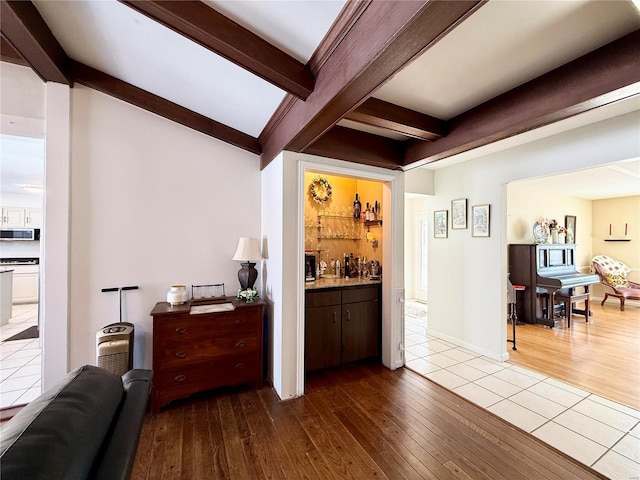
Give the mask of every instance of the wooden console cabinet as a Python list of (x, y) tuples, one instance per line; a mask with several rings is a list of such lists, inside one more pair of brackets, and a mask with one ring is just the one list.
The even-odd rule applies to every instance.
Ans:
[(235, 306), (235, 310), (227, 312), (190, 315), (190, 302), (172, 307), (167, 302), (158, 302), (150, 314), (153, 318), (153, 370), (152, 411), (157, 414), (161, 407), (176, 399), (187, 397), (196, 392), (226, 386), (249, 384), (259, 387), (263, 385), (263, 318), (264, 302), (260, 300), (250, 304), (229, 297), (228, 301)]
[(380, 284), (363, 286), (309, 290), (306, 293), (305, 318), (305, 371), (309, 372), (372, 357), (380, 356), (381, 322), (380, 297)]

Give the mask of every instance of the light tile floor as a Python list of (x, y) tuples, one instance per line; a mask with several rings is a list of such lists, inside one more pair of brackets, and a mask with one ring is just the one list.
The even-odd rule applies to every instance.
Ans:
[(0, 408), (16, 405), (25, 404), (36, 398), (41, 392), (41, 350), (39, 338), (4, 342), (3, 341), (33, 325), (37, 325), (37, 318), (38, 304), (27, 304), (25, 305), (13, 305), (13, 315), (7, 324), (0, 327), (0, 364)]
[(640, 479), (640, 411), (634, 409), (551, 378), (506, 362), (495, 361), (427, 334), (426, 307), (407, 301), (405, 320), (405, 358), (407, 367), (495, 414), (614, 480)]

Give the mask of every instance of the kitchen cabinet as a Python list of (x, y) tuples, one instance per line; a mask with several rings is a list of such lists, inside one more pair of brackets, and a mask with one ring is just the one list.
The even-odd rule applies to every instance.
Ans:
[(380, 284), (307, 291), (305, 310), (305, 371), (309, 372), (373, 357), (380, 356), (381, 311), (380, 306)]
[(342, 332), (341, 290), (336, 288), (331, 290), (315, 292), (306, 294), (305, 319), (305, 371), (319, 370), (341, 364)]
[(2, 207), (2, 221), (1, 226), (4, 228), (41, 228), (41, 220), (42, 216), (40, 208), (8, 207)]
[(25, 227), (32, 228), (40, 228), (42, 221), (42, 213), (41, 209), (37, 208), (26, 208), (25, 211)]
[(2, 227), (9, 228), (20, 227), (24, 227), (24, 221), (25, 221), (23, 208), (9, 207), (2, 207)]
[(227, 301), (235, 306), (235, 310), (216, 313), (190, 314), (191, 301), (181, 305), (171, 306), (165, 302), (158, 302), (151, 313), (153, 317), (153, 367), (154, 373), (151, 403), (153, 411), (157, 413), (162, 406), (174, 400), (187, 397), (197, 392), (220, 387), (249, 384), (260, 387), (264, 382), (263, 359), (263, 317), (264, 301), (258, 300), (249, 304), (228, 296)]
[(39, 298), (39, 265), (14, 265), (7, 267), (14, 270), (13, 275), (12, 298), (12, 304), (20, 304), (37, 303)]

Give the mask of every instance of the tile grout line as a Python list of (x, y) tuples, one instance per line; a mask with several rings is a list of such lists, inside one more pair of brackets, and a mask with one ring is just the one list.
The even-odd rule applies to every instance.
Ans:
[[(598, 419), (572, 409), (579, 404), (593, 395), (590, 391), (587, 396), (581, 398), (572, 405), (568, 407), (535, 392), (530, 391), (531, 388), (542, 383), (546, 380), (553, 378), (546, 376), (541, 379), (530, 376), (536, 382), (525, 388), (503, 379), (499, 377), (494, 377), (516, 387), (520, 388), (520, 391), (505, 397), (476, 383), (479, 380), (492, 376), (511, 367), (505, 367), (493, 373), (488, 373), (478, 369), (469, 364), (468, 366), (486, 374), (473, 380), (469, 380), (449, 370), (452, 367), (459, 365), (465, 365), (469, 361), (484, 357), (481, 355), (465, 361), (460, 361), (447, 367), (441, 367), (427, 374), (423, 374), (416, 372), (429, 378), (427, 375), (438, 372), (445, 371), (452, 375), (456, 375), (467, 382), (456, 387), (456, 389), (470, 384), (474, 385), (500, 397), (501, 399), (485, 407), (480, 407), (486, 410), (492, 406), (505, 400), (509, 400), (520, 408), (527, 411), (545, 418), (544, 422), (535, 428), (530, 432), (533, 436), (534, 432), (551, 423), (555, 424), (570, 431), (575, 434), (604, 448), (605, 450), (590, 466), (592, 467), (606, 455), (613, 450), (616, 453), (613, 449), (616, 445), (630, 434), (629, 432), (639, 424), (640, 420), (627, 432), (619, 431), (623, 434), (614, 444), (608, 447), (578, 432), (555, 421), (560, 416), (570, 411), (584, 415), (592, 420), (605, 424)], [(530, 409), (510, 400), (510, 398), (524, 391), (529, 391), (529, 393), (536, 395), (564, 408), (561, 412), (550, 418), (545, 417)], [(439, 367), (439, 365), (431, 363), (425, 358), (431, 355), (442, 354), (453, 360), (457, 359), (447, 356), (444, 352), (451, 350), (455, 350), (463, 347), (453, 347), (453, 348), (436, 352), (417, 358)], [(550, 384), (552, 386), (569, 394), (578, 395), (568, 390), (556, 385)], [(602, 405), (618, 412), (624, 413), (606, 405)], [(636, 463), (635, 460), (621, 454), (619, 454)], [(472, 402), (472, 400), (463, 395), (463, 397)], [(419, 343), (413, 345), (421, 345)], [(523, 373), (522, 375), (529, 376)], [(616, 430), (616, 428), (609, 426)]]

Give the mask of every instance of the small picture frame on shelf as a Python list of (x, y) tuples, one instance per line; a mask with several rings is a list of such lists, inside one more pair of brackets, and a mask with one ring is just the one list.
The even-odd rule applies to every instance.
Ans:
[(472, 237), (490, 237), (490, 204), (483, 204), (481, 205), (473, 205), (471, 214), (472, 220)]
[(448, 234), (448, 210), (439, 210), (434, 212), (434, 238), (447, 238)]
[(571, 244), (575, 244), (576, 232), (576, 216), (569, 215), (565, 215), (566, 242), (566, 243)]
[(467, 229), (467, 201), (466, 197), (461, 199), (456, 199), (451, 201), (451, 210), (452, 214), (451, 223), (451, 229)]

